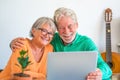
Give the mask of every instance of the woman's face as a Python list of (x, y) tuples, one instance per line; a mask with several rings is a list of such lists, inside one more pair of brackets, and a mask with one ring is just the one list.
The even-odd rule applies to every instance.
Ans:
[(45, 46), (46, 45), (50, 43), (52, 39), (54, 34), (52, 29), (49, 24), (43, 24), (40, 28), (36, 29), (33, 29), (32, 32), (34, 37), (33, 38), (36, 44), (37, 41), (37, 44), (40, 44)]

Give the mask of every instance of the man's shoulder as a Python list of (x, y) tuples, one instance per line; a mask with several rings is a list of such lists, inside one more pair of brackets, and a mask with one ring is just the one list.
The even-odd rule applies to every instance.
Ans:
[(77, 33), (77, 34), (76, 38), (82, 40), (91, 40), (91, 38), (85, 35), (81, 35)]

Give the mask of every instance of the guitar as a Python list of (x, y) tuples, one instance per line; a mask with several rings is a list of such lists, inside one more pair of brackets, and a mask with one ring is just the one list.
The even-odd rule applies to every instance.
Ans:
[(111, 52), (111, 30), (110, 23), (112, 20), (112, 10), (109, 8), (108, 7), (105, 11), (105, 15), (106, 29), (106, 52), (101, 53), (101, 55), (104, 60), (109, 66), (111, 69), (113, 73), (120, 73), (120, 54), (115, 52)]

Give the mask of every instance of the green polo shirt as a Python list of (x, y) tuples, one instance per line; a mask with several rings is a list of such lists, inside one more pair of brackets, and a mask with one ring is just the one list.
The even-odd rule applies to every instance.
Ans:
[(73, 51), (93, 51), (97, 50), (99, 54), (98, 55), (97, 67), (100, 68), (101, 72), (102, 70), (102, 80), (109, 80), (110, 76), (111, 78), (112, 73), (111, 69), (109, 67), (104, 61), (101, 56), (95, 44), (91, 39), (86, 36), (79, 35), (77, 32), (75, 39), (74, 40), (74, 41), (67, 45), (64, 45), (58, 33), (57, 32), (54, 36), (54, 37), (51, 43), (53, 45), (54, 49), (54, 51), (58, 52), (62, 52), (62, 51), (66, 52)]

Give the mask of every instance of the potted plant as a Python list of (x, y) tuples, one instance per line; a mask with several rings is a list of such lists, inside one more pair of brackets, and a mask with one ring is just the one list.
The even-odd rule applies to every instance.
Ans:
[(29, 64), (30, 66), (31, 62), (30, 60), (29, 62), (29, 57), (27, 53), (29, 51), (22, 50), (18, 53), (20, 53), (20, 57), (17, 58), (17, 60), (19, 64), (14, 64), (21, 68), (21, 71), (22, 72), (13, 74), (13, 76), (14, 74), (13, 79), (18, 80), (20, 80), (21, 77), (21, 80), (32, 80), (30, 76), (30, 75), (24, 73), (24, 71), (28, 70), (26, 69)]

